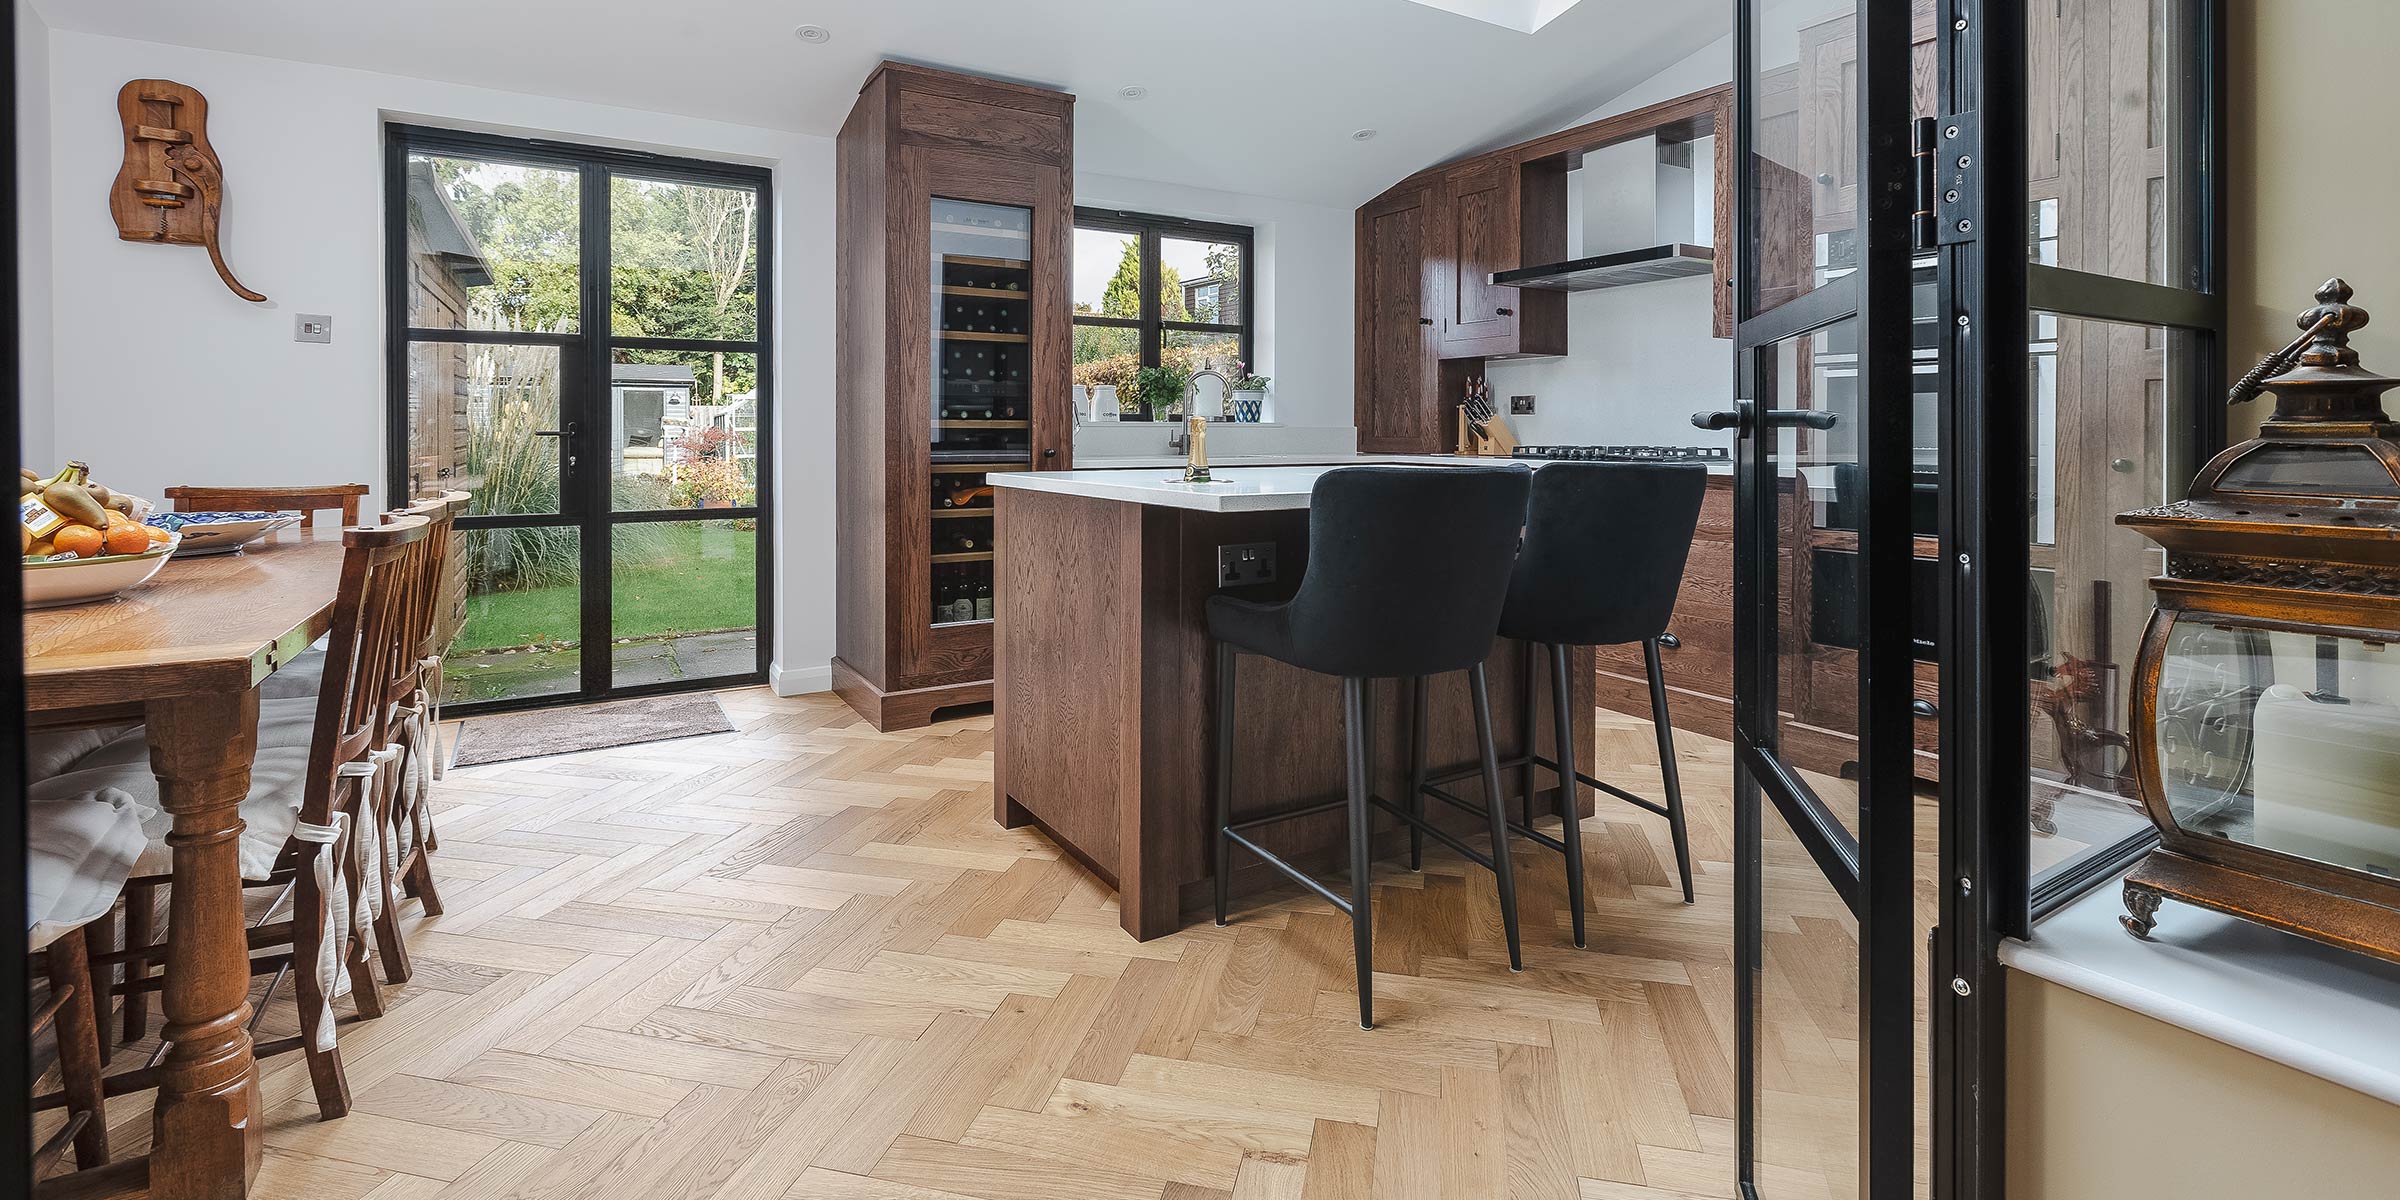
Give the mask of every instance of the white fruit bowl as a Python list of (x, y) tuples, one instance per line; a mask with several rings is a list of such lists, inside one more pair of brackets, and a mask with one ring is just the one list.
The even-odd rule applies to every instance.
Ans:
[(144, 583), (155, 575), (181, 543), (180, 536), (173, 536), (167, 541), (139, 554), (29, 562), (23, 564), (23, 602), (25, 608), (46, 608), (110, 598)]

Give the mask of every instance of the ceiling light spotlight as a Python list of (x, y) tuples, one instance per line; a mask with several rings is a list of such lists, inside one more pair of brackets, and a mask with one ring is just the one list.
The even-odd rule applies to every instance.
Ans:
[(823, 44), (830, 41), (831, 33), (826, 27), (811, 24), (799, 26), (794, 32), (794, 36), (801, 41), (812, 44)]
[(1118, 94), (1123, 99), (1136, 101), (1146, 98), (1149, 93), (1147, 88), (1139, 85), (1129, 85), (1119, 89)]
[(1350, 136), (1352, 140), (1361, 142), (1373, 139), (1378, 134), (1374, 128), (1362, 128), (1352, 132)]

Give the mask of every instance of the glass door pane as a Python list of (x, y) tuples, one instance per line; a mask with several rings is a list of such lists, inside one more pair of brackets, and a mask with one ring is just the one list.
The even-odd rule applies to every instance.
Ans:
[(611, 657), (613, 686), (622, 687), (744, 675), (758, 670), (756, 518), (731, 518), (719, 520), (624, 522), (614, 525), (611, 550)]
[(990, 621), (996, 604), (987, 474), (996, 469), (1021, 469), (1031, 461), (1031, 263), (1033, 211), (1026, 208), (938, 198), (931, 202), (932, 297), (931, 498), (931, 623), (936, 627)]
[(414, 328), (559, 333), (577, 332), (580, 320), (580, 175), (575, 169), (414, 152), (406, 158), (403, 194), (408, 278), (405, 282), (406, 325)]
[(758, 341), (758, 193), (757, 189), (640, 178), (617, 174), (611, 176), (610, 280), (611, 290), (610, 332), (612, 336), (743, 341)]
[(1750, 169), (1746, 242), (1756, 272), (1750, 284), (1746, 315), (1760, 315), (1812, 291), (1857, 266), (1858, 71), (1854, 5), (1850, 0), (1748, 0), (1753, 52), (1746, 81), (1752, 114), (1745, 133)]
[(611, 472), (610, 506), (616, 512), (757, 507), (759, 475), (759, 393), (756, 354), (734, 352), (626, 349), (614, 351), (610, 377), (608, 467)]
[(571, 525), (461, 529), (457, 545), (467, 558), (467, 618), (443, 666), (444, 703), (525, 699), (576, 694), (583, 690), (581, 671), (582, 604), (581, 533)]
[(565, 511), (564, 357), (560, 346), (535, 344), (467, 344), (418, 340), (408, 345), (406, 478), (412, 497), (457, 489), (471, 495), (470, 516), (549, 516)]

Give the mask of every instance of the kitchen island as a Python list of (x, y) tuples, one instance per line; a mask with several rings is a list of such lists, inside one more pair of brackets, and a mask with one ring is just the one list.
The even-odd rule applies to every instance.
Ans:
[[(996, 570), (1005, 604), (995, 613), (995, 817), (1009, 827), (1031, 823), (1119, 890), (1121, 924), (1138, 939), (1158, 938), (1204, 918), (1215, 865), (1210, 813), (1215, 756), (1214, 669), (1203, 609), (1217, 591), (1257, 601), (1288, 598), (1306, 569), (1310, 489), (1318, 476), (1340, 464), (1219, 468), (1212, 484), (1185, 484), (1176, 468), (1028, 472), (994, 477)], [(1345, 791), (1340, 681), (1246, 655), (1237, 696), (1235, 819), (1338, 801)], [(1497, 748), (1503, 760), (1522, 752), (1528, 734), (1552, 758), (1546, 656), (1531, 669), (1520, 643), (1496, 642), (1488, 667)], [(1373, 688), (1371, 766), (1375, 793), (1405, 803), (1411, 708), (1402, 682), (1385, 680)], [(1432, 772), (1476, 762), (1474, 729), (1465, 675), (1436, 678), (1429, 689), (1426, 762)], [(1347, 860), (1347, 817), (1339, 809), (1252, 831), (1266, 847), (1325, 877), (1339, 874)], [(1274, 578), (1219, 587), (1219, 547), (1272, 548)], [(1568, 653), (1574, 711), (1592, 712), (1592, 651), (1580, 647)], [(1428, 816), (1469, 839), (1486, 836), (1482, 819), (1429, 801)], [(1289, 884), (1254, 859), (1234, 870), (1236, 895)], [(1377, 822), (1377, 854), (1405, 851), (1405, 831), (1387, 817)], [(1592, 763), (1593, 724), (1577, 727), (1575, 760)], [(1412, 459), (1430, 471), (1494, 460)], [(1536, 801), (1548, 812), (1555, 782), (1542, 771)], [(1513, 795), (1524, 785), (1508, 772), (1502, 786)], [(1452, 786), (1474, 800), (1477, 784), (1462, 781)]]

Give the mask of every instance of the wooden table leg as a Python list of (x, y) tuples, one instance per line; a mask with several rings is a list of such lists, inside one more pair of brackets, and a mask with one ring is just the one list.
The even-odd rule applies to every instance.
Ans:
[(255, 752), (258, 695), (252, 688), (238, 695), (204, 694), (154, 698), (145, 705), (154, 769), (161, 786), (162, 804), (174, 819), (169, 841), (173, 856), (161, 1035), (172, 1045), (160, 1068), (151, 1163), (151, 1195), (166, 1200), (235, 1200), (247, 1196), (260, 1164), (260, 1100), (252, 1040), (247, 1030), (250, 975), (237, 851), (243, 825), (238, 808), (247, 791)]

